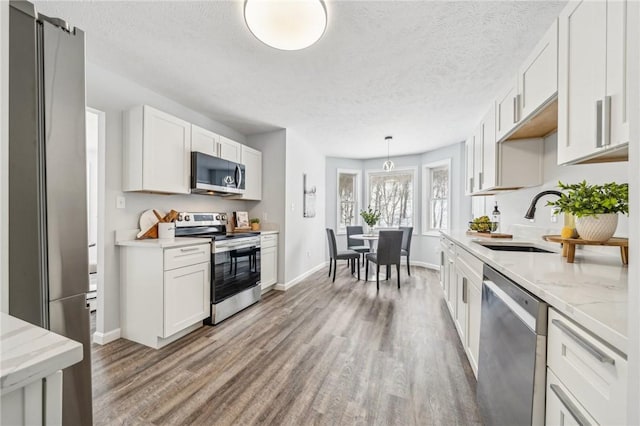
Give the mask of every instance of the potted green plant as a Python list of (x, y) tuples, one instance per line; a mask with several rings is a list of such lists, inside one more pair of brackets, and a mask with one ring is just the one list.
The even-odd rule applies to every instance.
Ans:
[(366, 210), (361, 210), (360, 215), (369, 228), (367, 233), (373, 233), (373, 229), (378, 222), (382, 214), (377, 210), (372, 210), (369, 205)]
[(592, 241), (606, 241), (612, 237), (616, 230), (618, 221), (618, 213), (628, 214), (628, 183), (618, 184), (614, 182), (597, 185), (590, 185), (585, 180), (575, 184), (566, 184), (559, 182), (558, 187), (564, 191), (559, 200), (547, 202), (547, 206), (554, 206), (558, 212), (568, 213), (575, 217), (576, 229), (581, 239)]
[(250, 221), (251, 230), (256, 231), (260, 230), (260, 219), (258, 218), (251, 218)]

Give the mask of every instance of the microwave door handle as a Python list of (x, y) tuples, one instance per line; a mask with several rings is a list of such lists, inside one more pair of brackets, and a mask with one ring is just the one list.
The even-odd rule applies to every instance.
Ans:
[(242, 172), (240, 166), (241, 165), (236, 165), (235, 173), (236, 181), (236, 188), (241, 188), (242, 178)]

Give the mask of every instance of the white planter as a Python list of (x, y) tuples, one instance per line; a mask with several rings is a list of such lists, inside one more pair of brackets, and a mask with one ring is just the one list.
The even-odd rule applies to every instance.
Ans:
[(595, 216), (576, 217), (575, 219), (576, 229), (581, 239), (592, 241), (607, 241), (613, 236), (617, 228), (618, 220), (618, 213), (610, 213), (608, 214), (602, 214)]

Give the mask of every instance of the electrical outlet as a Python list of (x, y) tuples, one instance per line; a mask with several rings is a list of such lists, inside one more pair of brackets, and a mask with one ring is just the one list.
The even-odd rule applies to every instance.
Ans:
[(124, 209), (126, 205), (124, 196), (117, 196), (116, 199), (116, 208), (119, 209)]
[(309, 251), (307, 251), (307, 254), (306, 252), (308, 258), (312, 257), (311, 256)]
[(267, 212), (263, 212), (263, 219), (265, 222), (268, 221), (268, 214)]

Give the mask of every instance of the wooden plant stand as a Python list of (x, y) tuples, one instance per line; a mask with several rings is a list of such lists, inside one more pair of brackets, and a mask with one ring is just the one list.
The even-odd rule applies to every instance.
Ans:
[(620, 247), (621, 258), (624, 265), (628, 265), (628, 238), (621, 238), (613, 237), (607, 241), (601, 242), (584, 240), (579, 238), (563, 238), (559, 235), (546, 235), (542, 237), (545, 241), (560, 243), (563, 245), (562, 256), (567, 258), (567, 263), (574, 263), (575, 259), (575, 255), (576, 245), (608, 246)]

